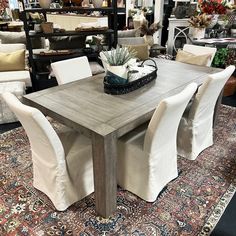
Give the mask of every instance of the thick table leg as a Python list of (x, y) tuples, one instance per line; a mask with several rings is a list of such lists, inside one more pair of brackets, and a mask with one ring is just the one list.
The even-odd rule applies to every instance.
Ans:
[(96, 211), (101, 217), (107, 218), (116, 210), (117, 190), (116, 170), (117, 152), (117, 141), (116, 137), (112, 134), (110, 134), (104, 137), (94, 133), (92, 136), (93, 158), (94, 177), (95, 193), (95, 199)]

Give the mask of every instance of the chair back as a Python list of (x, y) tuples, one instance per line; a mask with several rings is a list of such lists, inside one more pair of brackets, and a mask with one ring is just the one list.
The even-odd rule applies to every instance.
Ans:
[(18, 50), (26, 49), (26, 48), (25, 44), (17, 43), (15, 44), (0, 44), (0, 52), (3, 53), (10, 53), (14, 52)]
[(183, 51), (191, 53), (197, 56), (201, 55), (210, 54), (211, 54), (211, 56), (207, 62), (207, 64), (205, 65), (210, 67), (214, 57), (217, 50), (216, 48), (212, 47), (199, 46), (190, 44), (185, 44), (183, 48)]
[(156, 109), (152, 117), (145, 135), (144, 144), (144, 150), (152, 154), (159, 152), (166, 149), (173, 148), (176, 153), (176, 143), (177, 131), (180, 120), (185, 109), (189, 101), (195, 92), (197, 88), (197, 83), (191, 83), (183, 90), (179, 93), (175, 95), (162, 100)]
[(51, 67), (59, 85), (65, 84), (71, 82), (82, 79), (92, 76), (92, 74), (88, 59), (86, 56), (82, 56), (84, 57), (79, 57), (60, 61), (52, 63), (51, 62)]
[(200, 86), (196, 95), (195, 96), (189, 112), (189, 116), (188, 118), (194, 122), (198, 122), (201, 120), (211, 119), (213, 122), (213, 117), (215, 105), (220, 93), (224, 86), (227, 81), (235, 70), (235, 66), (231, 65), (227, 67), (227, 68), (220, 72), (213, 74), (209, 75), (207, 80)]
[(9, 107), (15, 114), (25, 130), (30, 142), (32, 154), (33, 162), (36, 166), (38, 162), (39, 163), (47, 163), (46, 165), (51, 167), (55, 166), (56, 169), (58, 161), (62, 162), (65, 158), (64, 149), (60, 140), (58, 136), (47, 119), (45, 117), (38, 109), (22, 104), (17, 98), (16, 96), (11, 93), (7, 92), (2, 95), (3, 98)]

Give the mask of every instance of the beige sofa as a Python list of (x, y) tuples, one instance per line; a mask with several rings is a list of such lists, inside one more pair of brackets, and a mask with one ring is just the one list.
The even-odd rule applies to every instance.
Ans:
[[(28, 72), (27, 67), (24, 68), (26, 69), (22, 70), (14, 70), (14, 67), (12, 70), (8, 71), (0, 71), (0, 83), (2, 82), (21, 81), (25, 83), (26, 87), (31, 87), (32, 85), (29, 70)], [(2, 53), (11, 53), (15, 52), (19, 50), (26, 49), (25, 45), (20, 43), (16, 44), (0, 44), (0, 54)], [(26, 66), (28, 63), (25, 63)], [(5, 54), (1, 54), (3, 55)]]

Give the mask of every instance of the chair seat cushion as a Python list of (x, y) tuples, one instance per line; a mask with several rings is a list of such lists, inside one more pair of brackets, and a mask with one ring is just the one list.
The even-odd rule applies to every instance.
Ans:
[(5, 82), (9, 82), (18, 81), (25, 82), (26, 87), (31, 87), (32, 85), (30, 77), (30, 75), (29, 71), (24, 70), (22, 71), (8, 71), (0, 72), (0, 83)]

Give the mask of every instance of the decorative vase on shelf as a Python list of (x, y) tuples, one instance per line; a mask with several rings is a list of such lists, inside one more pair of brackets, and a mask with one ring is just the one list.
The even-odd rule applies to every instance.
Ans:
[(41, 7), (42, 8), (50, 8), (50, 5), (52, 1), (50, 0), (39, 0), (39, 4)]
[(103, 4), (103, 0), (92, 0), (92, 5), (93, 3), (94, 8), (101, 8)]
[(153, 46), (154, 42), (154, 40), (153, 35), (146, 35), (142, 36), (144, 37), (145, 44), (146, 42), (150, 47)]
[(197, 28), (191, 27), (191, 32), (193, 40), (194, 39), (198, 39), (196, 40), (201, 39), (205, 37), (205, 30), (207, 29), (203, 28)]

